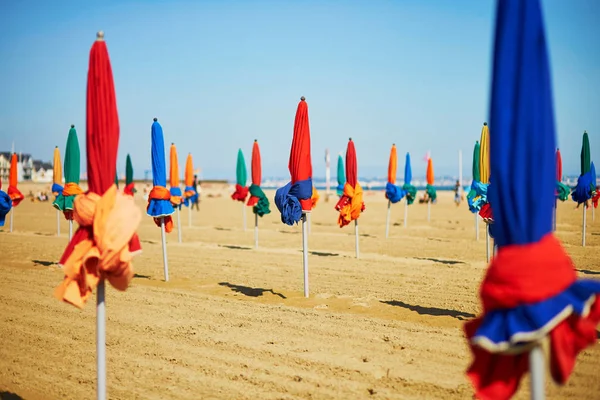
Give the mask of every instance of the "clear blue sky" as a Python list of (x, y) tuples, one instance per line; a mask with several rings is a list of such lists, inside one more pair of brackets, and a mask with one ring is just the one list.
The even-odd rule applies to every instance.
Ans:
[[(493, 23), (495, 0), (332, 1), (138, 1), (134, 0), (0, 1), (0, 149), (9, 150), (14, 139), (17, 151), (31, 153), (37, 158), (51, 160), (54, 145), (59, 145), (63, 153), (70, 124), (76, 124), (84, 155), (85, 135), (85, 93), (89, 51), (98, 30), (104, 30), (114, 72), (121, 128), (118, 168), (122, 174), (126, 154), (130, 152), (138, 178), (150, 167), (150, 129), (153, 117), (158, 117), (164, 129), (166, 145), (176, 142), (182, 169), (186, 152), (191, 151), (205, 178), (235, 178), (236, 149), (243, 148), (249, 166), (253, 139), (258, 138), (263, 156), (263, 176), (286, 177), (295, 110), (301, 95), (307, 96), (311, 127), (314, 176), (324, 176), (324, 149), (329, 147), (334, 161), (337, 153), (344, 150), (349, 136), (356, 141), (360, 175), (385, 177), (390, 144), (397, 143), (401, 167), (405, 151), (412, 152), (414, 176), (424, 176), (426, 166), (421, 158), (431, 149), (437, 174), (457, 174), (457, 151), (463, 149), (465, 177), (469, 177), (472, 147), (488, 114)], [(543, 0), (543, 5), (551, 55), (557, 127), (565, 174), (578, 174), (581, 136), (585, 128), (590, 134), (593, 159), (600, 159), (600, 0)]]

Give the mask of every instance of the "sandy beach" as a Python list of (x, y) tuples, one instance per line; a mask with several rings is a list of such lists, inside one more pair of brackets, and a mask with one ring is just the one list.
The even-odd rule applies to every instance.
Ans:
[[(181, 211), (183, 244), (178, 243), (176, 230), (167, 236), (170, 282), (164, 282), (160, 231), (146, 215), (138, 229), (144, 252), (134, 259), (135, 278), (126, 293), (107, 287), (107, 347), (108, 397), (114, 399), (469, 399), (474, 392), (464, 373), (471, 359), (462, 329), (464, 322), (479, 313), (478, 289), (486, 267), (484, 224), (480, 221), (481, 239), (475, 241), (474, 220), (465, 203), (456, 208), (450, 192), (440, 192), (438, 203), (431, 207), (431, 222), (427, 222), (427, 205), (415, 204), (409, 207), (408, 227), (403, 226), (404, 202), (393, 206), (389, 240), (384, 238), (387, 201), (382, 192), (365, 192), (366, 209), (359, 220), (361, 258), (355, 259), (353, 226), (338, 228), (334, 196), (326, 203), (324, 191), (311, 217), (311, 232), (309, 237), (310, 299), (303, 298), (301, 226), (285, 226), (273, 202), (270, 214), (259, 220), (259, 249), (254, 249), (254, 215), (248, 206), (246, 212), (247, 230), (243, 231), (243, 205), (230, 199), (228, 186), (205, 187), (199, 211), (192, 214), (192, 227), (188, 226), (188, 208)], [(89, 301), (83, 311), (54, 299), (53, 292), (64, 276), (57, 263), (67, 243), (68, 225), (61, 215), (61, 237), (56, 236), (56, 212), (49, 203), (25, 201), (14, 212), (14, 232), (9, 234), (9, 218), (0, 236), (0, 399), (95, 399), (95, 301)], [(557, 234), (573, 259), (581, 278), (600, 278), (600, 213), (594, 223), (588, 210), (587, 248), (581, 246), (582, 211), (571, 200), (558, 205)], [(600, 345), (582, 352), (567, 386), (557, 387), (547, 378), (548, 399), (600, 399)], [(529, 382), (525, 378), (515, 399), (529, 398)], [(140, 192), (135, 199), (141, 210), (146, 206)], [(36, 189), (35, 185), (22, 185), (23, 194)]]

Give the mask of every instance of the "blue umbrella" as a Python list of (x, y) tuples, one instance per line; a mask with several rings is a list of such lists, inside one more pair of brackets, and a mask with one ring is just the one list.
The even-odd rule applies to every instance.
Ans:
[(410, 161), (410, 154), (406, 153), (405, 167), (404, 174), (404, 184), (402, 188), (405, 194), (406, 201), (409, 205), (413, 203), (416, 197), (416, 188), (411, 184), (412, 178), (412, 173)]
[[(528, 354), (532, 350), (532, 361), (540, 361), (540, 341), (549, 336), (551, 369), (554, 380), (561, 384), (565, 383), (573, 367), (577, 353), (596, 341), (595, 327), (600, 320), (600, 301), (593, 296), (600, 294), (600, 283), (592, 280), (578, 280), (571, 260), (552, 233), (556, 167), (555, 160), (555, 131), (549, 68), (540, 4), (537, 0), (499, 0), (497, 9), (496, 30), (490, 120), (493, 131), (490, 147), (494, 184), (489, 187), (489, 200), (494, 212), (494, 234), (499, 250), (489, 267), (481, 287), (483, 315), (467, 323), (465, 329), (475, 359), (467, 372), (480, 398), (508, 399), (516, 392), (521, 378), (530, 366)], [(543, 375), (538, 375), (540, 368), (532, 368), (532, 391), (543, 391)]]

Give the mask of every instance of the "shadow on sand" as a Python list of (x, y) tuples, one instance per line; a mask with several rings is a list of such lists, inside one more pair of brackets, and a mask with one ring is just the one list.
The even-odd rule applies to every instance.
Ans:
[(339, 256), (339, 254), (337, 253), (324, 252), (314, 251), (309, 251), (309, 253), (310, 255), (326, 257), (333, 256)]
[(151, 279), (151, 276), (147, 275), (144, 275), (135, 273), (134, 276), (134, 278), (145, 279)]
[(0, 400), (24, 400), (22, 397), (14, 393), (5, 391), (1, 391), (0, 394)]
[(461, 320), (463, 320), (476, 317), (475, 315), (470, 313), (463, 312), (455, 310), (444, 309), (432, 307), (424, 307), (416, 305), (411, 305), (401, 301), (393, 300), (391, 301), (379, 301), (382, 303), (387, 304), (393, 306), (401, 307), (409, 310), (414, 311), (421, 315), (442, 316), (449, 316)]
[(219, 245), (219, 247), (228, 248), (226, 249), (241, 250), (251, 250), (251, 248), (250, 247), (246, 247), (233, 245)]
[(581, 269), (576, 269), (576, 271), (580, 272), (587, 275), (600, 275), (600, 272), (596, 271), (587, 270)]
[(32, 260), (32, 262), (36, 265), (38, 265), (46, 267), (51, 266), (57, 263), (50, 261), (36, 260)]
[(227, 287), (231, 289), (232, 291), (240, 293), (250, 297), (259, 297), (266, 293), (271, 293), (274, 295), (278, 296), (283, 299), (287, 298), (286, 296), (280, 293), (274, 292), (273, 289), (255, 288), (244, 286), (232, 284), (228, 282), (220, 282), (219, 285)]
[(440, 263), (448, 265), (461, 264), (465, 264), (465, 263), (461, 261), (451, 260), (445, 260), (433, 258), (428, 258), (416, 257), (412, 257), (415, 259), (420, 260), (424, 260), (431, 261), (436, 263)]

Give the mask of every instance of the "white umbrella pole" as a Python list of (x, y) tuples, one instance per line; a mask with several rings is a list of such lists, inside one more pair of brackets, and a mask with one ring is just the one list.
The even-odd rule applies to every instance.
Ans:
[(479, 227), (478, 214), (476, 213), (474, 214), (475, 218), (475, 227), (476, 241), (479, 241)]
[(247, 228), (246, 213), (246, 207), (244, 202), (242, 202), (243, 220), (243, 228), (244, 232), (245, 232)]
[(392, 201), (388, 200), (387, 214), (386, 221), (386, 228), (385, 235), (386, 239), (388, 238), (389, 234), (389, 227), (391, 212), (391, 202)]
[(404, 227), (407, 227), (408, 209), (408, 203), (405, 201), (404, 220)]
[(254, 242), (255, 240), (254, 246), (256, 250), (258, 247), (258, 232), (259, 234), (258, 227), (258, 215), (259, 214), (255, 213), (255, 217), (254, 236)]
[(358, 260), (359, 256), (359, 234), (358, 223), (358, 219), (356, 219), (355, 222), (355, 249), (356, 257)]
[(582, 203), (583, 207), (583, 214), (582, 233), (582, 246), (585, 247), (586, 245), (586, 208), (585, 203)]
[(303, 212), (302, 217), (302, 232), (303, 254), (303, 259), (304, 281), (304, 295), (307, 299), (309, 296), (309, 290), (308, 267), (308, 245), (307, 222), (307, 214)]
[(165, 222), (164, 218), (165, 217), (161, 218), (161, 235), (162, 239), (163, 257), (164, 275), (165, 283), (169, 281), (168, 267), (167, 252), (166, 243)]
[(486, 260), (489, 264), (490, 258), (490, 242), (489, 227), (486, 223)]
[(177, 217), (178, 235), (178, 242), (181, 243), (182, 243), (182, 232), (180, 218), (180, 209), (178, 206), (177, 211)]
[(311, 214), (309, 214), (311, 213), (307, 214), (307, 222), (308, 226), (307, 228), (309, 236), (311, 233)]
[(430, 222), (430, 209), (431, 203), (432, 202), (428, 201), (427, 206), (427, 221)]
[(57, 236), (60, 236), (60, 211), (58, 210), (56, 210), (57, 218)]
[(13, 228), (14, 214), (14, 207), (15, 209), (14, 205), (11, 209), (10, 218), (10, 232), (13, 232)]
[(69, 220), (69, 241), (71, 241), (73, 234), (73, 220)]
[(188, 226), (191, 227), (192, 225), (192, 207), (190, 203), (190, 206), (188, 208)]
[(105, 284), (104, 280), (100, 280), (97, 289), (97, 341), (96, 345), (97, 349), (97, 400), (106, 400), (106, 346), (105, 342), (106, 336), (106, 321), (105, 298)]
[(538, 344), (530, 350), (529, 357), (530, 370), (531, 400), (543, 400), (545, 397), (544, 382), (545, 378), (544, 355), (541, 345)]

